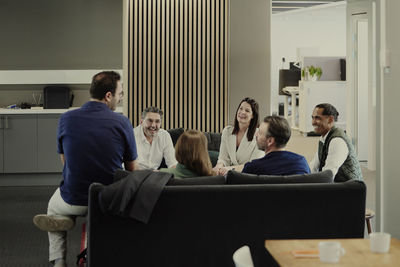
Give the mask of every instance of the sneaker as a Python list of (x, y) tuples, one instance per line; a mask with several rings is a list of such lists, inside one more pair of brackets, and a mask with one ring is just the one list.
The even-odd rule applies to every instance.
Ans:
[(57, 215), (53, 215), (39, 214), (35, 216), (34, 215), (33, 222), (40, 230), (51, 232), (56, 231), (65, 231), (69, 230), (73, 228), (75, 223), (73, 219), (67, 216)]

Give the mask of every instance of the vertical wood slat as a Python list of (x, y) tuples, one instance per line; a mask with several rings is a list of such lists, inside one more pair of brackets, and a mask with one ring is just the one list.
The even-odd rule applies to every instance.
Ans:
[(190, 124), (193, 120), (193, 108), (194, 108), (192, 95), (193, 97), (193, 89), (192, 85), (193, 77), (193, 30), (193, 21), (192, 23), (193, 15), (193, 1), (189, 1), (188, 6), (188, 30), (187, 28), (188, 36), (188, 45), (187, 58), (188, 62), (187, 73), (188, 77), (187, 86), (186, 90), (188, 91), (187, 105), (185, 110), (187, 110), (187, 124), (186, 124), (185, 128), (189, 128)]
[(161, 4), (161, 10), (159, 11), (160, 17), (158, 25), (161, 28), (159, 32), (160, 32), (160, 40), (159, 45), (161, 49), (160, 50), (160, 79), (158, 82), (160, 90), (160, 101), (158, 104), (159, 107), (164, 106), (165, 100), (165, 86), (164, 82), (165, 78), (165, 1), (161, 1), (160, 6)]
[[(216, 25), (215, 26), (216, 31), (215, 34), (215, 84), (215, 103), (217, 104), (215, 108), (215, 118), (218, 118), (225, 113), (220, 113), (220, 109), (219, 107), (223, 105), (218, 105), (219, 101), (220, 101), (219, 94), (220, 87), (219, 83), (220, 71), (220, 21), (220, 1), (216, 0), (215, 8), (215, 12), (216, 16), (215, 21)], [(214, 131), (217, 132), (223, 131), (221, 130), (218, 124), (218, 120), (216, 119), (214, 122), (215, 127)]]
[[(129, 29), (135, 25), (136, 25), (135, 20), (137, 16), (138, 15), (134, 13), (135, 8), (131, 2), (127, 2), (128, 14), (128, 32), (132, 31), (135, 34), (131, 35), (128, 35), (128, 47), (129, 51), (127, 51), (128, 57), (128, 69), (131, 69), (136, 70), (136, 67), (133, 65), (135, 61), (136, 56), (134, 53), (137, 47), (135, 47), (135, 37), (136, 35), (135, 28)], [(136, 71), (132, 71), (134, 73), (124, 72), (128, 74), (128, 84), (123, 85), (124, 89), (125, 97), (128, 97), (128, 104), (131, 99), (135, 99), (133, 95), (132, 97), (133, 91), (128, 90), (129, 86), (129, 82), (136, 81), (135, 76)], [(133, 110), (128, 107), (128, 117), (132, 117), (132, 111)], [(130, 54), (133, 53), (133, 55)]]
[[(132, 102), (137, 104), (137, 108), (134, 107), (131, 109), (136, 111), (136, 116), (138, 110), (142, 110), (142, 102), (143, 94), (141, 89), (139, 88), (143, 88), (143, 3), (142, 1), (138, 1), (138, 27), (139, 31), (138, 46), (139, 46), (138, 51), (138, 65), (137, 63), (138, 70), (137, 68), (138, 76), (138, 87), (133, 89), (136, 91), (134, 95), (138, 97), (137, 101)], [(134, 124), (132, 125), (138, 125), (140, 121), (140, 117), (135, 116), (136, 120)]]
[[(225, 26), (224, 17), (224, 13), (225, 9), (224, 4), (224, 0), (220, 1), (220, 20), (221, 24), (220, 31), (220, 39), (219, 37), (220, 43), (220, 58), (219, 63), (220, 61), (220, 66), (219, 87), (221, 88), (218, 92), (218, 93), (220, 100), (221, 105), (219, 106), (219, 110), (220, 114), (225, 114), (223, 109), (224, 105), (224, 96), (225, 98), (224, 91), (221, 89), (224, 88), (225, 83), (224, 82), (224, 33), (224, 24)], [(223, 123), (225, 124), (225, 120)]]
[(157, 41), (158, 41), (156, 37), (157, 31), (156, 33), (157, 26), (157, 22), (156, 17), (157, 19), (156, 11), (157, 1), (159, 0), (151, 0), (152, 2), (152, 11), (151, 9), (152, 14), (151, 18), (152, 32), (152, 40), (151, 44), (152, 48), (152, 54), (151, 56), (152, 60), (151, 77), (152, 81), (152, 85), (151, 90), (152, 90), (151, 97), (151, 102), (149, 102), (149, 105), (157, 105), (156, 100), (156, 74), (157, 76), (156, 65), (157, 55), (156, 51)]
[(165, 114), (163, 126), (168, 129), (180, 127), (216, 132), (221, 132), (227, 122), (228, 100), (228, 28), (229, 2), (225, 0), (130, 0), (130, 21), (129, 34), (130, 46), (128, 70), (129, 83), (129, 115), (134, 126), (139, 124), (141, 111), (148, 106), (157, 106), (163, 110)]
[(138, 100), (141, 102), (139, 106), (143, 111), (143, 107), (148, 105), (147, 104), (147, 94), (148, 90), (147, 85), (147, 58), (148, 60), (147, 53), (147, 41), (148, 43), (147, 36), (147, 0), (143, 0), (143, 15), (142, 13), (143, 19), (143, 23), (142, 32), (143, 30), (142, 37), (142, 50), (143, 48), (142, 55), (142, 81), (143, 87), (138, 89), (142, 92), (142, 98)]
[(202, 101), (201, 95), (202, 87), (201, 89), (202, 81), (202, 4), (201, 2), (205, 0), (197, 0), (198, 2), (198, 16), (197, 25), (198, 23), (197, 32), (198, 36), (197, 45), (197, 60), (198, 58), (197, 67), (198, 67), (197, 72), (197, 85), (196, 89), (197, 99), (196, 97), (197, 105), (197, 111), (196, 116), (197, 118), (196, 123), (197, 121), (196, 128), (199, 129), (203, 129), (202, 124), (202, 104), (201, 99)]
[(175, 65), (174, 73), (175, 71), (174, 84), (174, 97), (175, 95), (174, 104), (174, 121), (175, 125), (179, 125), (179, 48), (180, 50), (179, 43), (180, 45), (179, 35), (180, 31), (179, 30), (179, 1), (181, 0), (176, 0), (175, 3), (175, 25), (174, 23), (175, 29), (175, 55), (174, 53), (175, 59)]
[[(182, 31), (183, 46), (181, 50), (183, 54), (182, 59), (182, 67), (181, 65), (183, 77), (182, 78), (182, 100), (183, 104), (182, 106), (182, 110), (188, 110), (188, 101), (187, 94), (188, 96), (187, 76), (188, 68), (190, 67), (188, 64), (187, 52), (188, 48), (188, 16), (189, 16), (187, 7), (188, 3), (187, 4), (188, 1), (183, 0), (182, 3), (182, 19), (183, 27), (181, 27)], [(187, 119), (187, 115), (189, 115), (185, 112), (180, 112), (182, 115), (182, 124), (184, 128), (188, 128)]]
[[(165, 92), (166, 96), (166, 100), (164, 108), (165, 118), (169, 118), (170, 114), (169, 109), (170, 111), (170, 5), (169, 1), (166, 1), (166, 19), (165, 23), (166, 35), (166, 40), (165, 47), (166, 45), (165, 56), (166, 60), (165, 61), (166, 75), (165, 73), (166, 79), (165, 83), (166, 85)], [(170, 124), (170, 120), (165, 120), (164, 118), (164, 124), (167, 129), (169, 128), (173, 128), (174, 127)]]
[[(225, 18), (224, 29), (225, 34), (224, 37), (224, 44), (225, 42), (224, 49), (224, 58), (225, 62), (224, 67), (225, 71), (224, 72), (224, 80), (225, 78), (224, 84), (224, 88), (228, 88), (229, 84), (228, 83), (228, 57), (229, 53), (228, 36), (228, 32), (229, 22), (228, 18), (229, 10), (229, 2), (228, 0), (224, 0), (225, 4), (225, 8), (224, 17)], [(224, 97), (225, 101), (223, 106), (224, 110), (224, 114), (228, 114), (228, 92), (227, 90), (223, 90)], [(224, 124), (228, 123), (227, 122), (227, 116), (225, 116), (224, 119)]]
[(171, 0), (170, 2), (171, 6), (170, 23), (170, 73), (170, 90), (169, 92), (171, 97), (170, 100), (171, 106), (170, 104), (169, 116), (168, 118), (170, 122), (170, 127), (172, 128), (175, 123), (175, 111), (174, 107), (175, 103), (175, 60), (176, 62), (175, 53), (175, 11), (175, 0)]
[(202, 70), (201, 82), (202, 86), (201, 87), (201, 110), (199, 111), (201, 114), (201, 129), (207, 130), (206, 129), (205, 120), (206, 112), (207, 112), (205, 104), (206, 86), (206, 33), (206, 15), (207, 11), (206, 8), (207, 0), (202, 0), (202, 33), (201, 31), (202, 37), (202, 65), (201, 72)]
[(179, 119), (179, 125), (184, 126), (183, 120), (183, 116), (184, 112), (179, 112), (184, 110), (183, 108), (184, 94), (185, 96), (183, 89), (183, 78), (184, 74), (183, 67), (183, 51), (185, 50), (183, 44), (184, 35), (183, 31), (184, 27), (183, 14), (183, 10), (184, 0), (180, 0), (179, 5), (179, 19), (178, 17), (179, 23), (179, 44), (178, 48), (179, 54), (179, 66), (178, 64), (179, 72), (179, 93), (178, 91), (179, 97), (179, 106), (178, 104), (179, 110), (178, 109)]
[[(214, 80), (215, 82), (215, 77), (214, 73), (215, 69), (215, 0), (211, 0), (210, 3), (211, 25), (210, 36), (211, 34), (210, 43), (210, 65), (209, 63), (210, 69), (210, 97), (209, 102), (211, 103), (215, 103), (214, 93), (215, 91)], [(211, 132), (215, 132), (214, 122), (215, 120), (215, 105), (211, 104), (210, 114), (214, 115), (209, 117), (209, 128)]]
[(211, 65), (213, 64), (211, 60), (211, 27), (212, 23), (211, 12), (211, 0), (206, 0), (207, 6), (207, 14), (206, 25), (207, 29), (206, 48), (206, 87), (207, 85), (205, 101), (206, 102), (206, 121), (206, 127), (205, 125), (206, 131), (210, 131), (210, 121), (212, 116), (210, 116), (210, 109), (211, 107), (207, 104), (212, 102), (211, 101)]
[(146, 38), (147, 46), (147, 53), (146, 57), (147, 61), (147, 75), (146, 73), (147, 81), (147, 86), (148, 90), (147, 91), (146, 102), (146, 106), (150, 106), (151, 104), (152, 83), (152, 43), (153, 39), (152, 32), (152, 0), (147, 0), (147, 40)]
[[(132, 55), (128, 58), (130, 67), (133, 71), (132, 73), (128, 73), (132, 79), (127, 83), (131, 85), (130, 86), (137, 87), (138, 73), (137, 69), (138, 45), (137, 43), (138, 39), (138, 13), (137, 2), (133, 3), (127, 3), (130, 7), (129, 17), (131, 22), (132, 22), (129, 26), (132, 30), (134, 34), (128, 37), (131, 43), (129, 44), (130, 48), (129, 54)], [(135, 101), (138, 98), (134, 95), (135, 91), (128, 91), (128, 96)], [(132, 117), (133, 112), (132, 108), (129, 108), (129, 117)], [(129, 85), (124, 85), (126, 90), (129, 88)]]
[(193, 32), (192, 30), (193, 38), (193, 51), (192, 55), (193, 61), (192, 79), (193, 79), (192, 83), (193, 101), (193, 108), (192, 110), (193, 114), (192, 127), (195, 129), (199, 129), (197, 125), (198, 121), (197, 110), (198, 101), (197, 97), (198, 79), (198, 60), (197, 62), (198, 45), (197, 47), (198, 41), (197, 35), (198, 29), (198, 25), (197, 20), (198, 16), (198, 5), (197, 1), (199, 0), (194, 0), (193, 3)]

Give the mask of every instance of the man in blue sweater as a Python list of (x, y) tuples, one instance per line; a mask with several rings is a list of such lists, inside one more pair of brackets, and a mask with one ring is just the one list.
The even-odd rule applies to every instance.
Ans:
[(259, 149), (265, 151), (265, 156), (259, 159), (256, 159), (250, 162), (246, 163), (242, 171), (244, 173), (263, 175), (286, 175), (310, 173), (310, 169), (306, 160), (303, 156), (292, 152), (286, 151), (285, 147), (291, 136), (291, 129), (286, 119), (278, 116), (267, 116), (261, 124), (256, 135), (257, 144)]
[(47, 214), (36, 215), (33, 220), (35, 225), (40, 229), (48, 232), (50, 246), (49, 251), (49, 259), (56, 266), (66, 266), (66, 231), (74, 227), (74, 217), (86, 215), (88, 207), (88, 193), (90, 184), (95, 182), (107, 185), (113, 183), (113, 175), (116, 170), (122, 168), (122, 162), (127, 170), (131, 171), (139, 168), (137, 157), (136, 145), (132, 126), (128, 118), (120, 114), (114, 112), (118, 103), (122, 100), (123, 92), (119, 74), (112, 71), (105, 71), (94, 75), (90, 89), (91, 101), (84, 104), (81, 108), (66, 112), (60, 117), (57, 134), (58, 149), (63, 165), (63, 180), (49, 201)]

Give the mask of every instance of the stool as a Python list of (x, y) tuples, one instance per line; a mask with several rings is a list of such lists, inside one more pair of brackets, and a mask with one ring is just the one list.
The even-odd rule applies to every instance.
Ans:
[(375, 216), (375, 212), (373, 210), (367, 209), (366, 210), (365, 215), (365, 219), (366, 221), (368, 234), (370, 234), (372, 232), (371, 219)]

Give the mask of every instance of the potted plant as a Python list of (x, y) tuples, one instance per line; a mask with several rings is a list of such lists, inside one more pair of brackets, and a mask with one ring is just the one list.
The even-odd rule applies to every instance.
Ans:
[(319, 80), (322, 74), (323, 73), (321, 68), (319, 67), (315, 67), (312, 65), (307, 67), (306, 66), (305, 71), (303, 68), (302, 75), (304, 77), (306, 77), (306, 80), (316, 81)]

